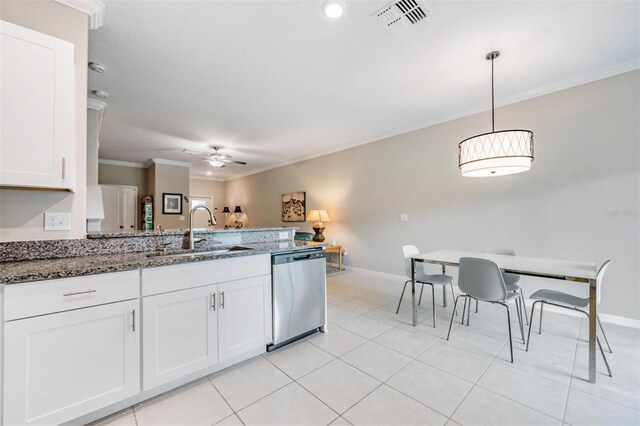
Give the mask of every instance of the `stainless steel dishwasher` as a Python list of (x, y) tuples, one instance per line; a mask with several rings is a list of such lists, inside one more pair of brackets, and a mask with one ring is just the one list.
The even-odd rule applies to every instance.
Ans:
[(273, 343), (266, 348), (270, 351), (285, 345), (325, 327), (326, 319), (326, 252), (321, 248), (314, 248), (306, 250), (300, 250), (272, 255), (272, 287), (273, 309)]

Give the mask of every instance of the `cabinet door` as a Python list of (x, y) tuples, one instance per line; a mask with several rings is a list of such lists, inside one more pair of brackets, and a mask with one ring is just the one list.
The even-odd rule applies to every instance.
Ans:
[(6, 22), (1, 20), (0, 31), (0, 113), (0, 141), (0, 186), (32, 187), (74, 190), (75, 179), (74, 76), (73, 44)]
[(218, 316), (219, 326), (218, 330), (219, 346), (219, 359), (223, 361), (264, 346), (271, 341), (271, 285), (270, 276), (260, 276), (221, 284), (218, 285), (219, 299), (218, 303), (219, 309)]
[(216, 285), (150, 296), (143, 299), (143, 388), (147, 390), (205, 368), (217, 362), (217, 313), (215, 309)]
[(4, 395), (4, 424), (59, 424), (135, 395), (140, 391), (140, 345), (138, 325), (139, 300), (133, 300), (7, 322), (5, 326)]

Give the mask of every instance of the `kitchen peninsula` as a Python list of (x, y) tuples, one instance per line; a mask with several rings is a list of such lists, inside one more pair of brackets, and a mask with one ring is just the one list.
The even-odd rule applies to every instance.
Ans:
[[(262, 353), (272, 340), (271, 255), (306, 249), (293, 242), (295, 228), (249, 228), (240, 230), (213, 230), (198, 232), (198, 237), (205, 238), (195, 250), (184, 249), (186, 233), (182, 231), (91, 234), (86, 239), (0, 243), (0, 282), (2, 289), (4, 388), (4, 401), (3, 424), (56, 424), (71, 421), (86, 423)], [(167, 252), (155, 250), (167, 246)]]

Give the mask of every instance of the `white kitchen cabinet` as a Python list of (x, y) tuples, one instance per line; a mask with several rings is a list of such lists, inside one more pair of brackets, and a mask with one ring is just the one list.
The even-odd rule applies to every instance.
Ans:
[(151, 296), (143, 299), (143, 322), (144, 326), (143, 343), (143, 388), (147, 390), (216, 364), (218, 360), (218, 351), (216, 299), (217, 286), (213, 285)]
[(140, 393), (140, 372), (139, 299), (132, 300), (5, 322), (4, 393), (4, 425), (58, 424), (70, 420)]
[(75, 190), (75, 168), (74, 51), (73, 44), (5, 21), (0, 21), (0, 123), (0, 187), (14, 187)]
[(260, 276), (219, 284), (218, 288), (219, 299), (218, 322), (218, 329), (219, 361), (227, 360), (265, 345), (271, 341), (271, 283), (270, 276)]

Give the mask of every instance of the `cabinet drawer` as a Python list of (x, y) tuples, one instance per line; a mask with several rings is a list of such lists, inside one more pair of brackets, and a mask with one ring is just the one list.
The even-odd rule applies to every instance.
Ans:
[(142, 270), (142, 295), (146, 296), (191, 288), (264, 275), (269, 275), (271, 271), (270, 255), (264, 254), (208, 261), (192, 262), (183, 264), (151, 268)]
[(30, 283), (5, 285), (5, 302), (4, 317), (6, 321), (63, 311), (131, 299), (139, 297), (139, 270), (128, 271), (62, 279), (49, 280)]

